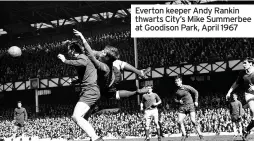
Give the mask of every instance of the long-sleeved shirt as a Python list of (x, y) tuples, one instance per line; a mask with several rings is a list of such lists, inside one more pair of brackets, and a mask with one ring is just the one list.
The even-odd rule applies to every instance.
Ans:
[(241, 85), (243, 85), (245, 92), (249, 93), (254, 94), (254, 91), (253, 90), (249, 90), (251, 84), (252, 86), (254, 83), (254, 73), (248, 74), (247, 75), (246, 71), (241, 71), (239, 74), (239, 75), (236, 81), (236, 84)]
[(98, 80), (98, 84), (100, 88), (101, 93), (107, 92), (109, 89), (110, 84), (114, 81), (115, 77), (114, 73), (113, 72), (113, 62), (108, 64), (107, 64), (103, 62), (98, 60), (95, 55), (89, 44), (87, 43), (85, 39), (81, 39), (83, 40), (84, 48), (84, 50), (88, 57), (94, 65), (97, 70)]
[(27, 113), (25, 108), (21, 107), (22, 108), (15, 108), (14, 113), (14, 120), (16, 120), (16, 122), (21, 123), (27, 120)]
[(179, 87), (176, 91), (175, 102), (180, 103), (180, 99), (181, 101), (182, 99), (183, 103), (182, 105), (191, 104), (193, 104), (193, 99), (191, 94), (192, 92), (195, 96), (195, 102), (198, 102), (198, 91), (192, 87), (188, 85), (182, 85), (182, 87)]
[(231, 101), (229, 107), (230, 105), (229, 110), (230, 108), (230, 113), (231, 115), (235, 115), (242, 116), (243, 112), (243, 110), (242, 105), (240, 101), (236, 100), (237, 101)]
[(154, 105), (153, 104), (162, 100), (160, 98), (156, 93), (151, 93), (149, 94), (144, 94), (142, 97), (142, 103), (144, 103), (144, 109), (148, 110), (146, 109), (156, 108), (152, 106)]
[(65, 62), (63, 63), (75, 66), (77, 71), (79, 80), (81, 84), (81, 86), (97, 86), (97, 71), (95, 67), (91, 61), (86, 55), (82, 54), (81, 53), (78, 57), (77, 55), (77, 60), (65, 60)]

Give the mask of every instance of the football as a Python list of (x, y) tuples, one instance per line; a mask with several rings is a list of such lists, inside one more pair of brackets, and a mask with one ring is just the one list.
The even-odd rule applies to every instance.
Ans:
[(8, 49), (8, 53), (13, 57), (18, 57), (22, 55), (22, 52), (20, 48), (16, 46), (13, 46)]

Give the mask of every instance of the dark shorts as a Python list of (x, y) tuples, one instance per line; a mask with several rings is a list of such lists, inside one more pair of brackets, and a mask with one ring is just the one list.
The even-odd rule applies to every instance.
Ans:
[(93, 105), (99, 100), (100, 96), (100, 92), (98, 87), (95, 87), (87, 89), (82, 89), (81, 93), (80, 94), (79, 102), (83, 102), (87, 104), (91, 107)]
[(20, 127), (24, 127), (25, 125), (25, 123), (23, 122), (15, 122), (15, 124), (13, 125)]
[(232, 115), (231, 118), (232, 122), (240, 122), (241, 120), (241, 118), (239, 118), (239, 115)]
[(109, 88), (109, 89), (103, 92), (102, 92), (105, 97), (108, 98), (116, 98), (116, 96), (117, 88), (112, 86)]
[(183, 105), (179, 107), (179, 113), (186, 114), (188, 114), (192, 112), (195, 112), (195, 109), (194, 104), (186, 104), (188, 105)]

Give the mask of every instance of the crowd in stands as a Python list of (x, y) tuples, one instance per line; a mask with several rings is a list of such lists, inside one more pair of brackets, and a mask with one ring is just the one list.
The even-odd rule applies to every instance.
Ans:
[[(230, 59), (237, 59), (249, 56), (253, 56), (254, 52), (254, 48), (252, 48), (254, 41), (253, 39), (231, 38), (215, 38), (211, 39), (207, 38), (202, 39), (198, 38), (194, 38), (190, 39), (186, 38), (181, 39), (179, 38), (171, 39), (173, 38), (145, 38), (143, 39), (137, 38), (138, 60), (139, 68), (143, 69), (149, 66), (154, 67), (161, 67), (173, 65), (177, 65), (187, 63), (198, 63), (202, 62), (223, 60)], [(39, 41), (32, 44), (20, 42), (17, 46), (21, 47), (23, 51), (23, 55), (18, 58), (12, 58), (9, 56), (4, 57), (0, 62), (0, 82), (6, 82), (22, 80), (27, 80), (32, 77), (46, 78), (51, 77), (72, 76), (76, 73), (73, 67), (65, 65), (56, 57), (58, 53), (66, 53), (66, 47), (61, 43), (67, 39), (58, 39), (54, 41)], [(106, 45), (112, 45), (118, 47), (120, 51), (120, 59), (134, 65), (134, 43), (132, 38), (130, 38), (130, 31), (115, 32), (87, 37), (88, 40), (93, 49), (100, 50)], [(1, 48), (0, 52), (4, 52), (8, 48)], [(12, 45), (13, 44), (9, 44), (8, 47)]]
[[(35, 116), (33, 107), (25, 106), (28, 112), (28, 120), (25, 127), (25, 136), (44, 138), (64, 138), (83, 139), (88, 136), (71, 120), (71, 117), (74, 105), (40, 105), (40, 114)], [(127, 136), (135, 136), (140, 137), (145, 135), (144, 126), (145, 128), (145, 119), (143, 118), (143, 114), (138, 107), (130, 107), (132, 101), (125, 101), (126, 105), (121, 105), (120, 111), (99, 113), (92, 115), (89, 119), (98, 134), (105, 137), (110, 137), (123, 138)], [(231, 132), (233, 131), (231, 119), (225, 100), (224, 95), (220, 94), (207, 95), (209, 96), (200, 97), (199, 101), (202, 101), (197, 111), (197, 120), (201, 127), (201, 131), (205, 133), (210, 133)], [(177, 123), (177, 109), (175, 109), (171, 100), (163, 97), (163, 104), (160, 108), (160, 120), (163, 133), (168, 135), (180, 133)], [(13, 126), (13, 109), (5, 109), (1, 111), (2, 116), (0, 124), (0, 137), (8, 137), (12, 136)], [(249, 110), (245, 110), (243, 118), (243, 125), (246, 126), (251, 121)], [(195, 133), (193, 126), (189, 118), (188, 118), (185, 123), (188, 133)], [(150, 131), (155, 135), (156, 131), (156, 127), (152, 122)], [(242, 96), (238, 99), (242, 100)], [(112, 102), (106, 102), (109, 104)]]

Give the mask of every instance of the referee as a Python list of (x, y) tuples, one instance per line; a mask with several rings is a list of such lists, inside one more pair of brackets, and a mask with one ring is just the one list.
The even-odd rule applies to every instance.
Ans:
[(20, 129), (22, 133), (22, 137), (23, 135), (23, 128), (25, 125), (25, 121), (27, 121), (27, 113), (25, 108), (23, 106), (22, 108), (22, 104), (21, 101), (18, 101), (17, 104), (17, 108), (15, 108), (14, 113), (14, 133), (13, 138), (15, 138), (17, 133), (17, 130)]

